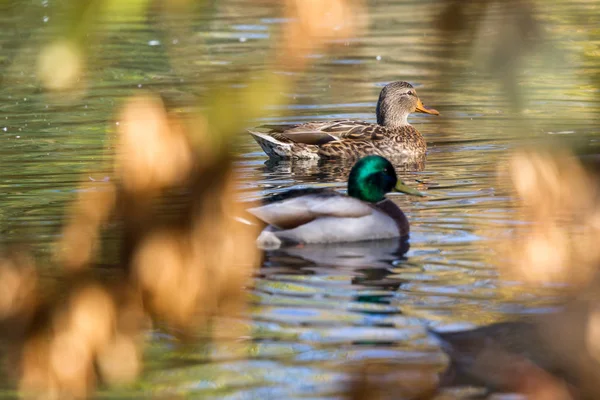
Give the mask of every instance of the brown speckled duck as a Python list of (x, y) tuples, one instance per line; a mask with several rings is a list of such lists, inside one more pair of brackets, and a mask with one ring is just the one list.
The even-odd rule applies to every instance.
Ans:
[(402, 81), (388, 83), (381, 91), (376, 110), (377, 124), (362, 121), (346, 120), (337, 120), (326, 122), (311, 122), (293, 125), (267, 125), (248, 130), (268, 156), (273, 158), (294, 159), (342, 158), (356, 158), (371, 154), (375, 154), (390, 158), (403, 157), (417, 157), (426, 153), (427, 146), (423, 137), (407, 120), (409, 114), (415, 112), (439, 115), (438, 111), (424, 106), (412, 85)]

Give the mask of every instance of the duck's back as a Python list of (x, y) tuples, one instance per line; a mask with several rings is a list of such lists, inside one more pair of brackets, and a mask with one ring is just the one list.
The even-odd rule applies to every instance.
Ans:
[(343, 196), (337, 192), (330, 188), (298, 188), (296, 189), (289, 189), (285, 191), (271, 196), (265, 197), (262, 201), (263, 205), (289, 200), (303, 196), (315, 196), (321, 199), (324, 199), (332, 197)]

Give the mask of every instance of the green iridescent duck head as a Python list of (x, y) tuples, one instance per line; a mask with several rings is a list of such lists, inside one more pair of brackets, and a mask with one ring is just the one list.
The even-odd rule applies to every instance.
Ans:
[(390, 192), (394, 191), (417, 196), (423, 196), (425, 195), (416, 190), (405, 185), (402, 181), (398, 179), (394, 167), (386, 158), (376, 155), (370, 155), (358, 160), (351, 170), (348, 180), (348, 195), (363, 201), (375, 203), (385, 199), (385, 195)]
[(431, 108), (425, 107), (417, 95), (416, 91), (412, 85), (406, 82), (400, 81), (387, 84), (382, 90), (379, 97), (376, 111), (378, 124), (387, 127), (399, 127), (408, 125), (407, 119), (409, 114), (416, 112), (439, 115), (438, 111)]

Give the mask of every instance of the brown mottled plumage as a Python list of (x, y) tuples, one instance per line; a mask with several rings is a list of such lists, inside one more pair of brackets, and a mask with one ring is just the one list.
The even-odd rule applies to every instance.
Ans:
[(282, 158), (315, 159), (320, 158), (355, 158), (370, 154), (375, 154), (390, 158), (419, 156), (425, 154), (427, 147), (424, 138), (406, 119), (411, 112), (420, 112), (437, 115), (437, 111), (423, 106), (411, 84), (404, 82), (394, 82), (387, 85), (382, 89), (377, 106), (377, 124), (351, 120), (337, 120), (326, 122), (312, 122), (295, 125), (281, 125), (263, 126), (249, 132), (269, 157)]

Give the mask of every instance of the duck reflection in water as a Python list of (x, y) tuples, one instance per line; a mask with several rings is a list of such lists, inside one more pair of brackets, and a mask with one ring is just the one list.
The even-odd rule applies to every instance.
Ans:
[[(265, 252), (263, 265), (267, 267), (263, 272), (267, 274), (282, 272), (277, 266), (285, 266), (285, 274), (293, 273), (306, 274), (321, 273), (326, 275), (335, 274), (346, 274), (351, 277), (350, 282), (353, 286), (357, 285), (382, 289), (396, 290), (403, 281), (396, 279), (387, 279), (395, 263), (403, 259), (403, 255), (409, 250), (408, 236), (381, 240), (328, 244), (313, 244), (297, 246), (289, 246)], [(361, 295), (358, 301), (364, 300)], [(292, 265), (293, 271), (289, 270)]]
[(392, 262), (397, 261), (409, 250), (408, 236), (398, 238), (392, 238), (383, 240), (328, 244), (315, 244), (296, 246), (290, 246), (266, 252), (265, 257), (266, 262), (289, 265), (332, 267), (338, 269), (348, 269), (353, 270), (363, 268), (375, 269), (380, 268), (389, 269)]

